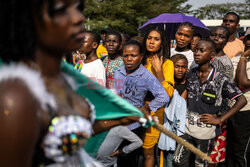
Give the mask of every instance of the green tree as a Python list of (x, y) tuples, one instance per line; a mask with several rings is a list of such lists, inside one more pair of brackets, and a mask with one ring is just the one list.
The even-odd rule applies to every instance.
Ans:
[(86, 0), (85, 3), (86, 8), (85, 9), (84, 14), (86, 18), (86, 24), (87, 28), (92, 29), (99, 31), (106, 26), (109, 26), (118, 31), (123, 32), (129, 33), (131, 35), (136, 35), (138, 27), (145, 23), (149, 19), (157, 16), (162, 13), (173, 13), (177, 12), (188, 13), (191, 6), (189, 5), (182, 5), (188, 0), (128, 0)]
[(235, 13), (239, 14), (241, 19), (249, 19), (250, 17), (250, 0), (246, 0), (245, 3), (231, 3), (215, 4), (207, 5), (196, 10), (192, 11), (192, 15), (200, 19), (223, 19), (223, 17), (227, 12), (232, 11), (237, 12)]

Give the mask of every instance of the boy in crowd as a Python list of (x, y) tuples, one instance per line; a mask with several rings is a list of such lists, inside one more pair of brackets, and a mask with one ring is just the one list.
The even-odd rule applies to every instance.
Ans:
[(120, 57), (120, 47), (122, 40), (121, 34), (115, 31), (111, 31), (109, 32), (108, 32), (105, 38), (105, 45), (108, 52), (108, 56), (102, 57), (101, 59), (105, 68), (106, 78), (106, 87), (109, 89), (113, 89), (114, 87), (114, 72), (118, 69), (123, 65), (123, 62), (121, 58)]
[(99, 35), (92, 31), (88, 31), (84, 32), (84, 37), (83, 44), (81, 50), (86, 56), (86, 58), (87, 59), (78, 61), (77, 65), (74, 67), (83, 74), (90, 78), (94, 81), (105, 87), (106, 80), (105, 73), (105, 69), (103, 65), (101, 60), (99, 59), (98, 58), (96, 54), (96, 50), (98, 46), (100, 39)]
[[(191, 69), (188, 73), (186, 82), (188, 94), (187, 106), (186, 129), (186, 133), (183, 138), (197, 147), (202, 151), (209, 154), (211, 151), (213, 143), (212, 141), (219, 133), (219, 125), (236, 113), (243, 107), (246, 105), (246, 99), (243, 95), (241, 91), (235, 85), (231, 80), (211, 66), (210, 61), (215, 55), (215, 46), (212, 40), (206, 39), (208, 40), (200, 40), (196, 46), (194, 54), (194, 59), (196, 64), (198, 64), (198, 67)], [(190, 153), (190, 151), (186, 149), (181, 145), (178, 145), (175, 154), (174, 158), (174, 162), (176, 166), (183, 166), (187, 167)], [(235, 98), (236, 102), (228, 112), (223, 115), (219, 117), (217, 115), (221, 109), (222, 98), (227, 98), (233, 100)], [(195, 159), (195, 163), (194, 163), (196, 167), (203, 167), (207, 166), (206, 162), (200, 158), (196, 156)]]
[(224, 53), (223, 49), (227, 43), (230, 35), (230, 33), (227, 28), (222, 26), (217, 26), (219, 27), (215, 27), (211, 32), (210, 38), (215, 44), (216, 56), (211, 60), (211, 64), (218, 70), (222, 73), (224, 74), (231, 79), (233, 79), (233, 72), (234, 70), (233, 65), (229, 57)]
[(239, 23), (240, 19), (239, 15), (234, 12), (229, 12), (224, 16), (222, 26), (224, 26), (228, 28), (230, 32), (230, 36), (228, 42), (224, 48), (225, 49), (223, 49), (226, 55), (231, 59), (236, 56), (242, 54), (244, 51), (244, 46), (243, 42), (235, 37), (236, 30), (240, 27)]

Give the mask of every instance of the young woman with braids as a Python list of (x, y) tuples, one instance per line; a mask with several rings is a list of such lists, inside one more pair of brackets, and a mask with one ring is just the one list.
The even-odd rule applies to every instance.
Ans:
[(119, 119), (100, 121), (94, 121), (94, 106), (85, 98), (81, 97), (72, 90), (77, 87), (72, 78), (61, 70), (61, 62), (65, 53), (69, 53), (80, 48), (82, 43), (84, 28), (84, 17), (82, 13), (84, 6), (83, 0), (5, 0), (0, 2), (0, 21), (5, 24), (0, 33), (0, 57), (4, 64), (0, 68), (0, 131), (1, 135), (0, 140), (0, 158), (1, 166), (22, 166), (24, 167), (46, 165), (58, 163), (62, 166), (75, 166), (80, 165), (84, 156), (81, 148), (84, 144), (87, 138), (93, 133), (99, 133), (112, 127), (121, 124), (126, 125), (139, 119), (136, 117), (124, 117)]

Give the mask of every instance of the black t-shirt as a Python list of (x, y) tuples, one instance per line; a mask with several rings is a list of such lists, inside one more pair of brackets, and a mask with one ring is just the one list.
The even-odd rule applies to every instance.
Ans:
[(175, 83), (174, 87), (178, 92), (180, 95), (183, 93), (186, 88), (186, 83), (183, 84), (179, 83)]

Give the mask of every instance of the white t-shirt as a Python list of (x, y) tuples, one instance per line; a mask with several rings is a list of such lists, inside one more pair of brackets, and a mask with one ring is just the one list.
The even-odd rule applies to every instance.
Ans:
[[(239, 111), (245, 111), (250, 110), (250, 89), (247, 89), (243, 91), (245, 98), (246, 96), (247, 102), (248, 102), (246, 106), (245, 106)], [(241, 55), (236, 55), (238, 56), (233, 57), (231, 60), (233, 64), (234, 68), (234, 76), (233, 78), (235, 79), (236, 72), (237, 68)], [(248, 61), (246, 65), (246, 67), (247, 77), (250, 78), (250, 62)]]
[(106, 84), (105, 69), (101, 60), (100, 59), (96, 59), (98, 60), (95, 60), (89, 63), (84, 63), (83, 61), (81, 73), (92, 79), (93, 81), (97, 82), (104, 87), (105, 87)]
[[(190, 50), (182, 52), (179, 52), (174, 49), (176, 48), (171, 48), (171, 54), (170, 52), (171, 56), (169, 57), (171, 57), (176, 54), (181, 54), (185, 55), (188, 60), (188, 68), (189, 70), (192, 64), (192, 67), (193, 69), (194, 65), (196, 65), (196, 63), (194, 61), (194, 59), (193, 52)], [(194, 64), (193, 64), (191, 63), (194, 63)]]

